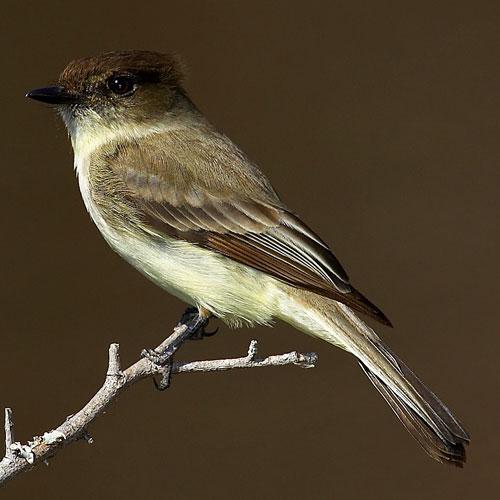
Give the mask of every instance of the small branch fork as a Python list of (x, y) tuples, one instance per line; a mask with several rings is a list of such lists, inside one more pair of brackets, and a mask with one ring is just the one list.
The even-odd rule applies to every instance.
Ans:
[(82, 409), (69, 417), (55, 429), (44, 433), (42, 436), (36, 436), (25, 444), (14, 441), (12, 410), (5, 408), (5, 456), (0, 462), (0, 485), (41, 462), (48, 464), (48, 459), (65, 446), (81, 438), (92, 444), (92, 439), (87, 428), (118, 396), (122, 392), (136, 382), (145, 378), (153, 378), (157, 375), (162, 376), (161, 388), (166, 388), (171, 374), (194, 372), (210, 372), (244, 368), (295, 365), (305, 368), (315, 367), (318, 356), (314, 353), (304, 353), (292, 352), (260, 358), (258, 357), (256, 340), (251, 341), (247, 356), (227, 359), (187, 362), (172, 362), (172, 356), (180, 346), (179, 338), (184, 338), (187, 326), (181, 323), (176, 327), (171, 335), (154, 350), (158, 353), (169, 353), (170, 362), (160, 365), (152, 361), (150, 357), (144, 357), (125, 370), (121, 370), (118, 343), (110, 344), (107, 373), (103, 385)]

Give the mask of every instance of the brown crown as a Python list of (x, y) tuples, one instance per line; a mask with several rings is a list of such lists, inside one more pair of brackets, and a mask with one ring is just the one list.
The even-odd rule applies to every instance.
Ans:
[(59, 82), (69, 87), (78, 87), (81, 83), (94, 77), (98, 78), (117, 72), (127, 72), (139, 74), (157, 74), (159, 78), (166, 83), (173, 85), (182, 85), (183, 71), (182, 65), (177, 56), (150, 51), (136, 50), (124, 51), (108, 52), (98, 56), (88, 57), (75, 60), (69, 63), (60, 76)]

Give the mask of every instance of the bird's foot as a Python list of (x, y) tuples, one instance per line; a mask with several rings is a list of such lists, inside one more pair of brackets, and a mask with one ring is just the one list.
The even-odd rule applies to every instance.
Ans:
[[(191, 336), (189, 338), (192, 340), (200, 340), (206, 337), (210, 337), (214, 335), (218, 332), (219, 328), (218, 327), (211, 331), (206, 330), (210, 317), (209, 315), (204, 315), (203, 318), (205, 321), (193, 328)], [(183, 314), (179, 323), (180, 325), (187, 324), (191, 322), (196, 321), (196, 318), (200, 316), (199, 310), (194, 307), (188, 307)]]
[(160, 372), (162, 377), (159, 382), (154, 378), (155, 387), (159, 390), (164, 390), (169, 387), (170, 383), (174, 354), (187, 339), (201, 339), (205, 337), (214, 335), (218, 329), (212, 332), (206, 332), (205, 328), (209, 321), (209, 314), (200, 314), (199, 310), (195, 308), (188, 308), (182, 316), (177, 328), (178, 329), (185, 325), (185, 329), (170, 342), (164, 351), (159, 352), (155, 349), (143, 349), (140, 355), (161, 368)]
[(141, 352), (141, 357), (147, 359), (152, 363), (159, 366), (164, 366), (168, 360), (169, 359), (163, 359), (162, 354), (156, 351), (155, 349), (151, 348), (144, 348)]

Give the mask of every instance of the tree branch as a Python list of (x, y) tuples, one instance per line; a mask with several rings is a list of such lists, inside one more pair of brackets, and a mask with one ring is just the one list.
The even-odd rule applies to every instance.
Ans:
[[(12, 412), (10, 408), (5, 408), (5, 456), (0, 462), (0, 486), (22, 472), (31, 468), (40, 462), (45, 462), (62, 448), (76, 440), (83, 439), (93, 442), (87, 430), (88, 426), (117, 398), (120, 393), (141, 379), (153, 377), (158, 374), (169, 378), (170, 374), (194, 372), (210, 372), (234, 369), (292, 365), (308, 368), (314, 367), (318, 356), (314, 353), (303, 354), (295, 352), (261, 358), (257, 357), (257, 341), (252, 340), (246, 356), (237, 358), (188, 362), (174, 362), (161, 367), (149, 359), (143, 358), (121, 372), (118, 343), (111, 344), (109, 348), (107, 373), (103, 385), (82, 409), (69, 417), (55, 429), (45, 433), (41, 436), (36, 436), (25, 444), (14, 442)], [(159, 353), (168, 352), (170, 359), (180, 346), (179, 342), (186, 330), (186, 325), (178, 325), (168, 338), (154, 350)], [(163, 387), (168, 387), (168, 383)]]

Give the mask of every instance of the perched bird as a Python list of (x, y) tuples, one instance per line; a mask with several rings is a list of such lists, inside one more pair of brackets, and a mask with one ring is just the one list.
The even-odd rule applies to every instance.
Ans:
[(71, 137), (80, 189), (88, 212), (109, 245), (125, 259), (151, 280), (197, 309), (197, 318), (203, 320), (213, 315), (232, 327), (270, 324), (275, 320), (281, 320), (308, 334), (324, 340), (354, 355), (369, 378), (407, 429), (431, 457), (439, 461), (460, 466), (465, 462), (465, 446), (469, 441), (469, 435), (450, 411), (379, 338), (355, 313), (362, 313), (386, 325), (391, 325), (386, 316), (351, 285), (346, 273), (326, 243), (283, 203), (265, 176), (230, 139), (216, 130), (191, 101), (184, 89), (182, 67), (175, 56), (147, 51), (120, 51), (73, 61), (64, 69), (56, 85), (30, 91), (28, 97), (54, 105), (62, 116)]

